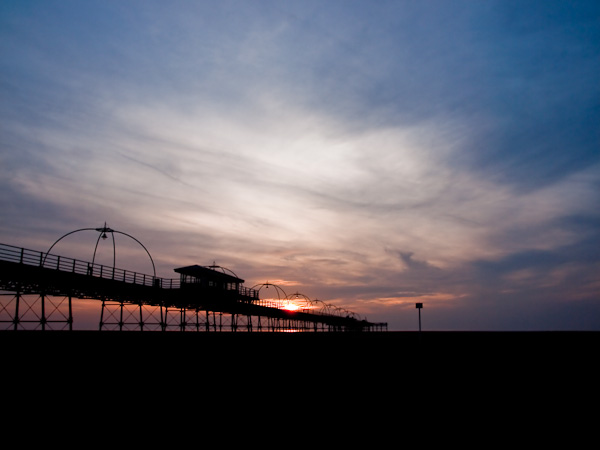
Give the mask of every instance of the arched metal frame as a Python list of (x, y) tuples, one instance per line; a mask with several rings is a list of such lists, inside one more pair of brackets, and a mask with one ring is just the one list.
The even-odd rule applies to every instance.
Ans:
[[(331, 315), (331, 311), (332, 305), (326, 303), (318, 299), (314, 299), (313, 301), (312, 299), (313, 308), (314, 306), (317, 312), (318, 313), (324, 315)], [(321, 304), (320, 308), (317, 309), (317, 305)]]
[(213, 264), (205, 267), (213, 270), (220, 269), (224, 273), (230, 272), (228, 273), (236, 278), (240, 278), (233, 271), (227, 268), (217, 265), (216, 266), (216, 262), (213, 262)]
[(121, 234), (130, 238), (137, 242), (145, 251), (149, 257), (152, 265), (154, 278), (156, 278), (156, 270), (154, 262), (150, 253), (146, 247), (136, 238), (126, 233), (108, 228), (105, 223), (103, 228), (83, 228), (72, 231), (62, 236), (53, 243), (44, 257), (42, 264), (45, 262), (46, 258), (54, 246), (60, 241), (66, 237), (75, 233), (83, 231), (96, 231), (100, 233), (96, 242), (92, 259), (92, 263), (94, 265), (97, 248), (101, 238), (106, 239), (107, 237), (107, 233), (111, 233), (113, 244), (113, 267), (116, 267), (116, 245), (114, 235), (116, 233)]
[[(283, 289), (279, 286), (275, 284), (267, 282), (265, 283), (257, 284), (252, 287), (251, 289), (255, 290), (257, 293), (260, 300), (260, 292), (263, 287), (267, 289), (270, 287), (276, 288), (275, 289), (277, 296), (277, 301), (280, 302), (287, 298), (287, 295)], [(283, 296), (280, 295), (283, 294)]]
[[(268, 288), (271, 286), (275, 288), (277, 293), (277, 300), (281, 303), (286, 301), (291, 302), (299, 302), (304, 304), (298, 305), (301, 309), (311, 309), (316, 310), (318, 314), (354, 318), (361, 321), (360, 315), (344, 308), (331, 304), (329, 304), (317, 299), (312, 300), (305, 295), (298, 292), (288, 295), (285, 292), (280, 286), (267, 281), (266, 283), (256, 284), (251, 288), (258, 292), (260, 298), (260, 291), (263, 287)], [(280, 292), (283, 293), (283, 297), (280, 296)], [(316, 305), (320, 305), (319, 309)], [(220, 267), (218, 266), (210, 266), (213, 267)]]
[[(280, 290), (283, 294), (283, 298), (287, 298), (287, 295), (284, 290), (280, 286), (270, 283), (268, 281), (265, 283), (257, 284), (252, 287), (251, 289), (255, 289), (258, 293), (263, 287), (268, 290), (269, 286), (270, 286), (274, 287), (277, 293), (278, 297), (278, 299), (281, 299), (279, 292)], [(258, 289), (257, 286), (261, 286)]]
[(286, 299), (289, 302), (296, 304), (300, 309), (304, 310), (308, 309), (312, 309), (313, 304), (309, 297), (303, 294), (296, 292), (296, 293), (288, 295)]

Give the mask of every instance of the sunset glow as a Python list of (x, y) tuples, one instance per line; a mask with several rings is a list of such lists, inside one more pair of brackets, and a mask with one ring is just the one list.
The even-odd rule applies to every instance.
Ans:
[(300, 309), (300, 306), (296, 305), (297, 304), (289, 303), (290, 302), (283, 304), (282, 309), (284, 309), (290, 311), (296, 311)]

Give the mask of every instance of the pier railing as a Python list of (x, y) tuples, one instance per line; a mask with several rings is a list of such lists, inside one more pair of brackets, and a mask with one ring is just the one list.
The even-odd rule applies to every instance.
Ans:
[(176, 289), (180, 287), (180, 281), (178, 278), (174, 279), (167, 279), (137, 272), (61, 256), (27, 249), (4, 244), (0, 244), (0, 261), (5, 261), (39, 267), (47, 269), (76, 274), (85, 275), (106, 279), (120, 281), (133, 284), (147, 286), (154, 286), (169, 289)]
[[(152, 286), (167, 289), (179, 289), (181, 285), (180, 278), (164, 278), (114, 267), (42, 252), (27, 249), (4, 244), (0, 244), (0, 261), (4, 261), (45, 268), (58, 271), (90, 276), (145, 286)], [(238, 294), (259, 300), (256, 290), (239, 285)]]

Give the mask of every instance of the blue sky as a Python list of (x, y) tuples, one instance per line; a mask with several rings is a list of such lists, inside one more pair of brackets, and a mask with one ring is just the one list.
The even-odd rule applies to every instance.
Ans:
[[(533, 330), (600, 329), (600, 5), (594, 1), (168, 1), (26, 1), (0, 3), (0, 242), (45, 251), (61, 235), (76, 229), (107, 225), (137, 238), (148, 248), (162, 277), (174, 277), (174, 267), (215, 263), (233, 269), (250, 286), (269, 281), (318, 300), (341, 305), (373, 321), (387, 321), (391, 330), (412, 330), (418, 325), (414, 302), (423, 302), (422, 321), (425, 330)], [(147, 255), (129, 241), (117, 242), (118, 267), (149, 272)], [(90, 260), (96, 236), (72, 236), (53, 250), (66, 256)]]

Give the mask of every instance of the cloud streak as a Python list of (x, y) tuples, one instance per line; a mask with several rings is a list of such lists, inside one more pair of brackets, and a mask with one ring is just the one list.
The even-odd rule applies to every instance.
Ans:
[[(164, 277), (176, 266), (217, 263), (230, 267), (251, 285), (276, 279), (312, 298), (339, 303), (399, 330), (414, 327), (414, 301), (425, 301), (431, 327), (441, 329), (600, 329), (588, 313), (599, 308), (597, 239), (600, 177), (598, 118), (600, 64), (595, 56), (600, 48), (599, 9), (593, 2), (547, 2), (532, 9), (507, 2), (326, 2), (221, 2), (214, 4), (140, 2), (34, 3), (36, 7), (2, 5), (0, 12), (0, 157), (3, 242), (42, 250), (66, 231), (105, 223), (138, 237), (151, 251)], [(122, 263), (145, 267), (132, 253)]]

